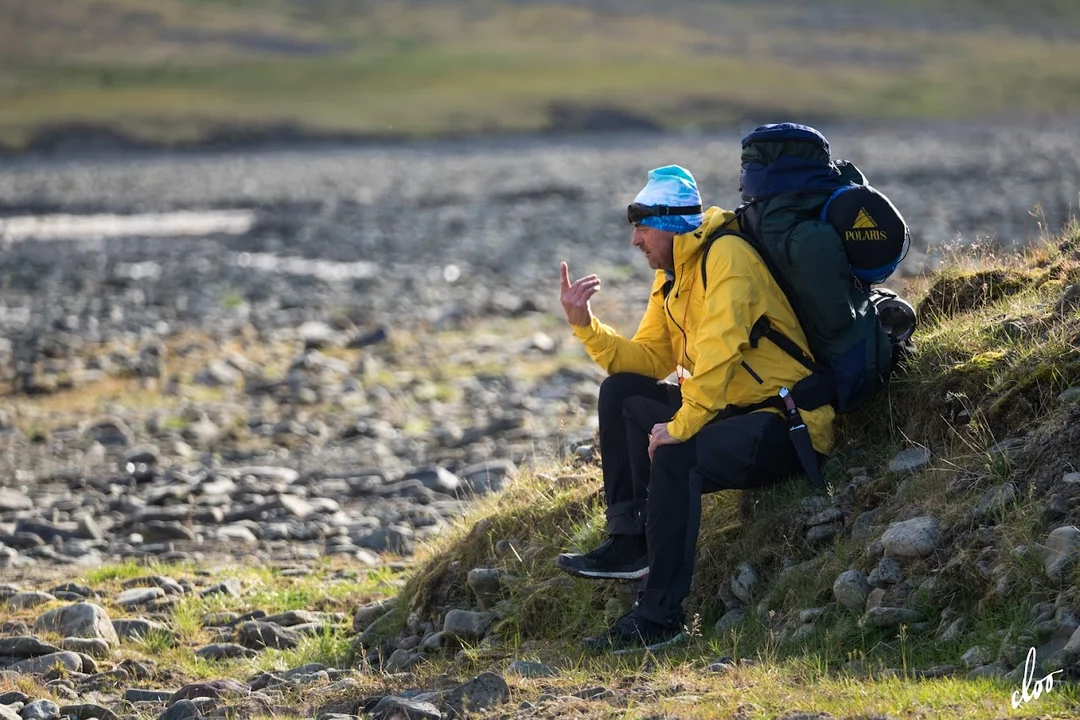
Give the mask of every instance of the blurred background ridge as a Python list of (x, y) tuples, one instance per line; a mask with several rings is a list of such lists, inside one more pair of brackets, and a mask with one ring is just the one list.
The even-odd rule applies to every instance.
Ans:
[(1014, 120), (1058, 118), (1080, 108), (1080, 3), (1069, 0), (884, 0), (871, 4), (842, 0), (794, 1), (696, 0), (589, 0), (578, 2), (459, 0), (0, 0), (0, 149), (14, 151), (80, 145), (211, 145), (276, 140), (453, 136), (486, 133), (553, 133), (616, 130), (712, 130), (789, 117), (817, 123), (979, 119)]

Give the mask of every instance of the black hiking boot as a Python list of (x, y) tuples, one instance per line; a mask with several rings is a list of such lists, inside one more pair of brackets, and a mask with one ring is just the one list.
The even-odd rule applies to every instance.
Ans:
[(598, 547), (584, 554), (572, 553), (562, 554), (557, 557), (556, 564), (559, 568), (573, 575), (586, 578), (597, 579), (635, 580), (647, 577), (649, 570), (645, 536), (611, 535)]
[(597, 652), (610, 652), (617, 655), (646, 650), (654, 651), (677, 644), (685, 638), (682, 628), (676, 625), (667, 625), (652, 621), (637, 613), (636, 609), (618, 619), (607, 632), (602, 635), (585, 639), (582, 644), (586, 650)]

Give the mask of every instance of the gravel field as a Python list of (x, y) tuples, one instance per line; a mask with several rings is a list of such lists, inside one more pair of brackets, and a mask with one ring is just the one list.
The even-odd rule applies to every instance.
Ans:
[[(0, 695), (0, 717), (98, 717), (217, 717), (235, 711), (215, 699), (229, 691), (267, 703), (285, 702), (278, 685), (357, 693), (353, 670), (307, 664), (277, 676), (201, 683), (125, 661), (111, 670), (112, 647), (154, 627), (170, 639), (171, 607), (221, 595), (239, 608), (254, 593), (252, 579), (191, 583), (155, 576), (93, 587), (51, 581), (124, 559), (262, 566), (301, 579), (330, 557), (353, 568), (331, 578), (345, 586), (357, 579), (355, 567), (382, 573), (446, 530), (476, 498), (497, 490), (535, 460), (555, 484), (577, 482), (575, 463), (593, 458), (592, 423), (600, 376), (566, 329), (557, 300), (558, 260), (568, 259), (573, 273), (599, 272), (606, 286), (593, 305), (600, 316), (631, 333), (652, 272), (630, 246), (623, 212), (653, 166), (679, 162), (695, 172), (706, 200), (728, 207), (737, 204), (738, 135), (691, 138), (625, 135), (574, 139), (475, 141), (404, 147), (319, 149), (81, 159), (19, 159), (0, 169), (0, 567), (0, 599), (14, 616), (0, 625), (0, 680), (14, 682), (62, 663), (68, 670), (49, 690), (72, 705), (61, 708), (34, 689)], [(935, 263), (945, 245), (991, 238), (1002, 249), (1020, 246), (1041, 233), (1032, 211), (1038, 204), (1052, 233), (1067, 220), (1080, 187), (1080, 130), (1073, 128), (908, 127), (897, 129), (824, 128), (837, 156), (853, 160), (905, 212), (916, 240), (899, 280)], [(269, 613), (270, 607), (204, 616), (185, 645), (209, 663), (300, 645), (308, 633), (345, 633), (344, 600), (329, 612)], [(480, 639), (495, 616), (455, 609), (443, 630), (410, 615), (410, 635), (382, 665), (390, 673), (408, 669), (455, 622)], [(503, 678), (486, 673), (449, 691), (504, 704), (510, 695)], [(388, 611), (385, 601), (359, 608), (353, 620), (361, 644)], [(324, 698), (307, 690), (294, 716), (312, 717)], [(469, 572), (470, 588), (491, 580), (499, 591), (497, 572)], [(92, 602), (105, 597), (111, 611), (147, 617), (112, 617)], [(355, 717), (365, 705), (353, 697), (341, 716)]]
[[(738, 135), (695, 138), (634, 135), (565, 139), (511, 139), (405, 146), (68, 159), (19, 158), (0, 171), (0, 378), (11, 390), (0, 408), (4, 452), (0, 528), (12, 562), (183, 552), (174, 543), (241, 537), (268, 553), (325, 552), (325, 536), (341, 537), (340, 552), (404, 550), (460, 511), (459, 498), (497, 486), (519, 464), (587, 443), (599, 376), (565, 329), (557, 299), (557, 262), (566, 258), (574, 274), (600, 272), (606, 286), (594, 303), (599, 316), (632, 333), (651, 273), (629, 245), (623, 210), (653, 166), (680, 162), (695, 172), (707, 201), (730, 207), (737, 203)], [(1040, 232), (1031, 211), (1039, 204), (1052, 231), (1065, 221), (1080, 188), (1080, 132), (1074, 128), (934, 127), (884, 129), (824, 128), (837, 156), (853, 160), (907, 214), (916, 243), (899, 277), (935, 262), (943, 245), (991, 236), (1003, 247), (1019, 246)], [(195, 215), (137, 219), (138, 226), (117, 229), (119, 221), (27, 220), (49, 214), (146, 214), (182, 210)], [(90, 542), (69, 556), (20, 535), (25, 530), (48, 542), (55, 532), (32, 523), (60, 522), (60, 534)], [(119, 533), (81, 528), (77, 513), (87, 487), (94, 488), (96, 518)], [(127, 484), (141, 489), (139, 503), (180, 509), (139, 513), (116, 493)], [(196, 523), (179, 527), (187, 502), (179, 486), (207, 507)], [(256, 466), (289, 466), (288, 482)], [(287, 541), (316, 542), (318, 548), (301, 551)], [(233, 526), (257, 520), (253, 535)]]
[[(151, 154), (73, 161), (20, 158), (0, 169), (0, 214), (13, 215), (45, 211), (129, 213), (185, 208), (250, 207), (280, 232), (258, 232), (228, 249), (271, 249), (330, 259), (375, 261), (392, 271), (411, 264), (467, 263), (481, 270), (513, 270), (512, 284), (527, 283), (536, 269), (546, 274), (553, 254), (639, 266), (626, 244), (622, 208), (638, 189), (648, 168), (677, 162), (694, 171), (707, 201), (729, 207), (738, 204), (738, 134), (686, 138), (626, 134), (557, 140), (478, 140), (395, 147), (265, 151), (204, 155)], [(956, 238), (995, 237), (1003, 245), (1014, 245), (1038, 233), (1030, 211), (1041, 205), (1050, 228), (1060, 226), (1075, 205), (1080, 187), (1080, 131), (1074, 126), (1018, 127), (906, 126), (893, 129), (823, 128), (836, 156), (852, 160), (901, 208), (910, 222), (917, 247), (905, 268), (917, 271), (925, 254)]]

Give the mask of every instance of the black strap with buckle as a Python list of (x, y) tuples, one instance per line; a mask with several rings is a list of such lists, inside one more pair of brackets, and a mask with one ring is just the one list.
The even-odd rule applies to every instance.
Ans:
[(821, 474), (820, 466), (817, 454), (813, 446), (808, 429), (802, 419), (793, 397), (788, 388), (784, 387), (779, 391), (779, 397), (783, 405), (785, 414), (789, 423), (789, 435), (804, 470), (815, 487), (825, 488), (825, 481)]

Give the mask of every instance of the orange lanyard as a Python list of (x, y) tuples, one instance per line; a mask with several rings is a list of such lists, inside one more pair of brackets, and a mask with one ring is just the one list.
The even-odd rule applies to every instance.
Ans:
[[(690, 286), (688, 287), (686, 304), (684, 308), (684, 313), (680, 329), (683, 335), (682, 350), (682, 357), (689, 361), (687, 350), (688, 339), (686, 329), (686, 321), (691, 298), (692, 289), (693, 289), (695, 278), (692, 274)], [(681, 386), (685, 380), (685, 369), (681, 362), (676, 366), (677, 382)], [(677, 290), (676, 297), (680, 294)]]

